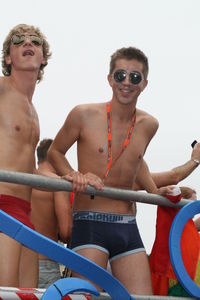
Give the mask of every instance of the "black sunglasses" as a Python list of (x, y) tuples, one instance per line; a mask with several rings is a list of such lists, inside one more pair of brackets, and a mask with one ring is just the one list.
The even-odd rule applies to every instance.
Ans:
[(21, 45), (25, 43), (27, 36), (28, 36), (32, 44), (34, 44), (36, 46), (41, 46), (43, 44), (43, 40), (38, 36), (34, 35), (20, 35), (14, 34), (11, 39), (12, 44), (15, 45)]
[(129, 74), (124, 70), (118, 70), (114, 72), (114, 80), (119, 83), (120, 82), (124, 81), (127, 75), (129, 75), (129, 78), (132, 84), (136, 85), (140, 83), (142, 80), (142, 76), (139, 72), (135, 71), (130, 72)]

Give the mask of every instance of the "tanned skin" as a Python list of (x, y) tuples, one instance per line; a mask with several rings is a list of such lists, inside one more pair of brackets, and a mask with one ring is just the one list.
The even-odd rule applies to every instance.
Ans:
[[(7, 77), (0, 77), (0, 137), (1, 141), (0, 154), (0, 168), (5, 170), (22, 172), (33, 173), (35, 166), (35, 149), (39, 139), (39, 124), (37, 114), (32, 102), (32, 98), (34, 92), (40, 66), (45, 63), (43, 53), (42, 46), (34, 46), (27, 35), (25, 43), (17, 46), (11, 44), (10, 49), (10, 53), (6, 58), (7, 64), (11, 64), (11, 75)], [(37, 287), (37, 254), (23, 246), (14, 240), (0, 232), (0, 286), (27, 287)], [(31, 197), (31, 187), (20, 185), (0, 182), (0, 194), (13, 195), (29, 202)]]

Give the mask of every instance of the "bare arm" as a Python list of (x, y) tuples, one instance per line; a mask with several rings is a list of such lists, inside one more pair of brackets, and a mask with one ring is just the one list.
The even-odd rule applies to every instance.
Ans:
[[(184, 164), (174, 168), (171, 170), (162, 172), (152, 173), (151, 174), (154, 181), (158, 188), (159, 187), (170, 185), (175, 185), (177, 184), (188, 176), (197, 168), (198, 164), (198, 163), (193, 160), (197, 160), (200, 161), (200, 143), (197, 143), (194, 147), (192, 152), (191, 155), (191, 159)], [(139, 190), (144, 189), (143, 184), (136, 177), (136, 181), (134, 185), (134, 189)]]
[(174, 186), (170, 185), (164, 187), (158, 188), (154, 180), (153, 179), (146, 162), (143, 160), (141, 164), (140, 168), (137, 174), (137, 177), (135, 182), (133, 185), (133, 189), (136, 190), (145, 190), (149, 193), (158, 194), (160, 195), (171, 194), (174, 188)]
[(158, 129), (159, 125), (158, 120), (153, 117), (148, 115), (145, 119), (144, 125), (145, 123), (144, 129), (144, 133), (143, 133), (145, 137), (145, 131), (147, 134), (148, 140), (146, 145), (145, 150), (143, 154), (144, 155), (149, 144), (152, 139), (156, 133)]
[(103, 189), (103, 184), (102, 180), (92, 173), (82, 174), (78, 171), (73, 170), (73, 169), (66, 158), (65, 155), (69, 148), (80, 138), (81, 134), (81, 130), (84, 122), (82, 121), (84, 113), (81, 106), (77, 106), (70, 112), (64, 124), (58, 133), (54, 141), (51, 145), (48, 152), (48, 159), (56, 170), (56, 172), (64, 178), (64, 179), (72, 181), (73, 192), (81, 192), (86, 189), (88, 184), (92, 185), (98, 189)]
[(156, 173), (152, 173), (152, 175), (153, 179), (158, 187), (174, 184), (176, 185), (177, 184), (181, 181), (187, 177), (197, 168), (199, 164), (194, 160), (200, 161), (200, 143), (197, 143), (194, 147), (192, 152), (191, 155), (191, 159), (184, 164), (174, 168), (172, 170), (164, 172)]
[(157, 193), (157, 187), (151, 175), (148, 167), (146, 163), (143, 158), (143, 161), (142, 161), (138, 172), (137, 175), (136, 179), (133, 185), (133, 189), (136, 190), (145, 190), (150, 193)]
[(66, 158), (65, 155), (68, 150), (78, 139), (80, 135), (81, 125), (81, 123), (80, 118), (81, 120), (80, 112), (78, 107), (75, 107), (69, 114), (64, 124), (61, 129), (60, 129), (48, 151), (48, 159), (52, 165), (53, 165), (56, 170), (57, 174), (62, 175), (60, 176), (65, 175), (70, 173), (70, 172), (74, 171), (73, 169)]
[[(157, 193), (157, 187), (151, 175), (148, 167), (143, 157), (139, 169), (137, 173), (135, 182), (133, 184), (133, 189), (136, 190), (141, 190), (143, 189), (150, 193)], [(145, 123), (144, 121), (145, 126), (143, 127), (144, 129), (144, 135), (143, 133), (144, 136), (146, 131), (148, 138), (148, 140), (144, 152), (145, 153), (148, 146), (151, 140), (156, 133), (157, 130), (159, 126), (159, 125), (158, 121), (153, 117), (148, 115), (145, 118)]]
[(59, 234), (62, 241), (62, 242), (67, 243), (69, 242), (71, 236), (72, 226), (72, 210), (70, 204), (70, 193), (66, 192), (54, 192), (54, 199), (55, 211), (57, 219), (58, 225)]

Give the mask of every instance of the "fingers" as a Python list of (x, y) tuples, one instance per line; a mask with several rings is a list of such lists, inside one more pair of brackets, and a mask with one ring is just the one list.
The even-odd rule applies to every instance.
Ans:
[(158, 189), (158, 193), (159, 195), (172, 194), (174, 190), (175, 186), (173, 185), (170, 186), (162, 187)]
[(90, 173), (86, 173), (85, 175), (87, 179), (88, 184), (89, 184), (98, 190), (102, 190), (104, 186), (104, 184), (101, 178), (97, 176), (94, 174)]
[(177, 186), (165, 186), (167, 187), (163, 187), (159, 189), (159, 194), (164, 196), (168, 198), (171, 202), (176, 203), (180, 201), (182, 196), (181, 193), (181, 191), (179, 187)]
[(194, 146), (191, 156), (191, 159), (196, 159), (200, 161), (200, 143), (196, 143)]
[(77, 193), (84, 192), (86, 189), (88, 184), (86, 179), (84, 175), (82, 173), (78, 172), (75, 172), (75, 171), (71, 174), (72, 180), (71, 179), (72, 183), (72, 187), (74, 192)]
[(76, 172), (73, 177), (73, 182), (72, 184), (74, 193), (75, 192), (84, 192), (86, 189), (88, 184), (86, 179), (84, 175), (79, 172)]
[(62, 178), (68, 180), (72, 182), (72, 188), (75, 193), (77, 193), (84, 192), (87, 188), (88, 184), (99, 190), (103, 189), (104, 185), (102, 179), (94, 174), (90, 173), (83, 174), (78, 171), (72, 171), (72, 172), (68, 174), (63, 176)]

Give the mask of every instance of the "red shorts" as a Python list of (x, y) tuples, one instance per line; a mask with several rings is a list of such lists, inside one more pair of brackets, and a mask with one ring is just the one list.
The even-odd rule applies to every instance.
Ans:
[(30, 219), (31, 206), (30, 202), (27, 201), (13, 196), (8, 195), (4, 195), (0, 194), (0, 209), (9, 215), (21, 222), (25, 225), (32, 229), (34, 229), (34, 227)]

